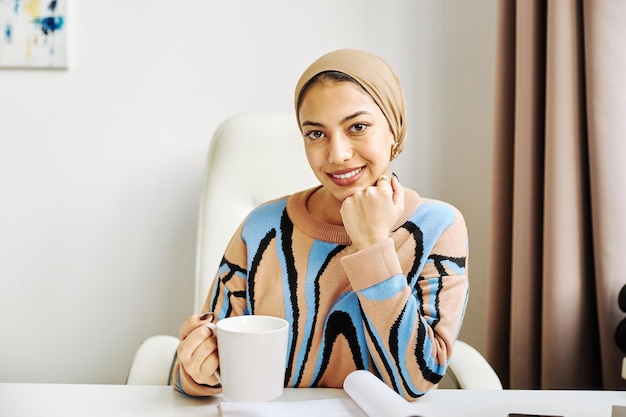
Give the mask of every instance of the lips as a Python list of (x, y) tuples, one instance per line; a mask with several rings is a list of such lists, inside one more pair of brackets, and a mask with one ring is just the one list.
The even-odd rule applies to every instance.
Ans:
[(344, 186), (346, 185), (350, 185), (357, 181), (360, 177), (364, 170), (364, 167), (359, 167), (340, 171), (336, 171), (327, 174), (328, 176), (335, 184)]

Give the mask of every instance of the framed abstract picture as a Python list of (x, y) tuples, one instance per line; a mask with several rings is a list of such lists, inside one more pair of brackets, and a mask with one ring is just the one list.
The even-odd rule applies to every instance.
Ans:
[(67, 69), (67, 0), (0, 0), (0, 67), (19, 68)]

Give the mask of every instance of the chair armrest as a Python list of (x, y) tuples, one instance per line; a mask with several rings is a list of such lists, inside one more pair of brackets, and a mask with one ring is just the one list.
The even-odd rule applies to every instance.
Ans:
[(167, 335), (157, 335), (149, 338), (140, 345), (134, 357), (126, 383), (128, 385), (169, 385), (171, 381), (171, 373), (176, 356), (176, 351), (179, 344), (179, 339), (175, 337)]
[(499, 377), (487, 361), (476, 349), (464, 342), (457, 340), (454, 346), (454, 350), (448, 366), (448, 370), (451, 374), (452, 379), (456, 382), (457, 386), (462, 389), (487, 389), (502, 390), (503, 388)]

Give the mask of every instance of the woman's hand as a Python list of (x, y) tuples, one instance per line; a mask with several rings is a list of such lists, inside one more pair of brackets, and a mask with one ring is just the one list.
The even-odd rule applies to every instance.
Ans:
[(351, 239), (353, 247), (357, 251), (380, 242), (388, 238), (392, 229), (404, 211), (404, 189), (400, 185), (396, 175), (389, 177), (381, 176), (376, 184), (357, 192), (343, 201), (340, 211), (344, 226)]
[(215, 374), (219, 364), (219, 360), (217, 350), (217, 339), (212, 330), (203, 325), (212, 321), (213, 315), (208, 313), (201, 315), (194, 315), (188, 318), (186, 322), (180, 327), (180, 335), (181, 341), (177, 350), (178, 358), (184, 370), (196, 383), (214, 386), (220, 384)]

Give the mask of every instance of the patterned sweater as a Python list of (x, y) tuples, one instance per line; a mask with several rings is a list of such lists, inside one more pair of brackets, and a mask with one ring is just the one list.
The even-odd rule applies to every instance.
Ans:
[[(345, 227), (320, 223), (306, 209), (306, 200), (316, 189), (312, 189), (263, 204), (252, 211), (230, 240), (203, 311), (214, 311), (218, 319), (233, 315), (250, 314), (270, 315), (285, 318), (291, 325), (285, 374), (285, 387), (341, 387), (346, 376), (355, 369), (367, 369), (377, 375), (396, 391), (409, 400), (419, 397), (435, 386), (444, 375), (454, 342), (459, 332), (468, 297), (467, 257), (468, 243), (465, 222), (460, 212), (447, 203), (421, 198), (413, 190), (405, 189), (405, 211), (387, 240), (355, 253)], [(176, 362), (173, 377), (176, 388), (190, 395), (213, 395), (220, 392), (219, 388), (196, 384)]]

